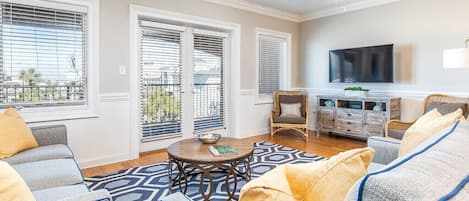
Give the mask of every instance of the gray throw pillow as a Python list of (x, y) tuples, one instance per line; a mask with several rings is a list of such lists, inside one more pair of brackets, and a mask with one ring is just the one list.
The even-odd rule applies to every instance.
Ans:
[(432, 102), (427, 106), (426, 110), (429, 111), (430, 111), (436, 108), (442, 115), (445, 115), (455, 111), (460, 108), (462, 111), (465, 118), (467, 117), (468, 109), (467, 111), (468, 104), (466, 103), (454, 103), (436, 102)]

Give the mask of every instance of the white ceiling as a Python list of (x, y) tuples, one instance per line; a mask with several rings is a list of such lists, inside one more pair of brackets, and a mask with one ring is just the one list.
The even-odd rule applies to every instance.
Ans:
[(227, 6), (233, 7), (263, 14), (292, 21), (299, 22), (334, 15), (340, 14), (357, 10), (400, 1), (401, 0), (204, 0), (206, 1)]
[(342, 9), (348, 5), (361, 2), (365, 0), (245, 0), (245, 1), (263, 6), (272, 8), (301, 15), (303, 15), (324, 10), (342, 8)]

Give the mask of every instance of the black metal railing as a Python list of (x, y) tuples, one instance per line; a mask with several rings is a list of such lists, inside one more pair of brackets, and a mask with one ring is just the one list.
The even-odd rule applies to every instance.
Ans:
[(1, 107), (21, 106), (22, 105), (29, 106), (49, 104), (62, 104), (66, 102), (81, 102), (85, 100), (85, 87), (82, 85), (69, 85), (47, 86), (31, 85), (33, 86), (15, 85), (0, 85), (0, 101)]
[[(148, 137), (181, 132), (181, 84), (144, 84), (143, 86), (142, 101), (143, 137)], [(203, 130), (223, 126), (223, 100), (221, 84), (195, 84), (193, 92), (193, 113), (195, 130)]]

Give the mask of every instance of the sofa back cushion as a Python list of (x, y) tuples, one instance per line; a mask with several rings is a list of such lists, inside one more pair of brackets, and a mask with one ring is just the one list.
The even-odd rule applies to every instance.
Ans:
[(438, 200), (454, 193), (454, 198), (451, 200), (469, 200), (469, 184), (460, 188), (468, 175), (469, 165), (469, 122), (464, 121), (460, 121), (433, 136), (407, 155), (394, 161), (384, 168), (378, 171), (369, 173), (351, 189), (346, 200), (348, 201), (395, 200)]
[[(436, 133), (448, 127), (453, 124), (460, 119), (463, 118), (461, 108), (456, 111), (441, 117), (429, 118), (424, 121), (421, 119), (426, 118), (427, 114), (421, 118), (413, 125), (406, 131), (402, 139), (399, 149), (399, 157), (402, 157), (410, 152), (423, 142), (429, 138)], [(433, 110), (428, 113), (436, 112)]]
[(348, 151), (339, 154), (326, 161), (302, 164), (288, 164), (280, 166), (258, 178), (251, 181), (242, 188), (240, 198), (241, 201), (263, 200), (282, 201), (296, 200), (313, 201), (319, 201), (326, 200), (328, 201), (343, 200), (350, 187), (367, 172), (367, 168), (373, 157), (375, 151), (371, 148), (362, 148)]
[(10, 108), (5, 111), (4, 114), (0, 114), (0, 159), (4, 159), (24, 150), (32, 148), (39, 146), (32, 134), (31, 130), (26, 124), (22, 117), (13, 109)]
[(0, 200), (11, 201), (33, 201), (35, 200), (30, 190), (24, 181), (14, 169), (6, 162), (0, 161)]

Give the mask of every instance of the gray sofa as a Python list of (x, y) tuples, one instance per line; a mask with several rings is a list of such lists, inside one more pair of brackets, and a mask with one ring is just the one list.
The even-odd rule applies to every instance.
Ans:
[(83, 176), (75, 160), (72, 152), (67, 145), (67, 138), (66, 127), (62, 125), (50, 126), (35, 127), (31, 128), (34, 136), (39, 145), (39, 147), (23, 151), (9, 158), (3, 159), (3, 161), (7, 162), (15, 169), (28, 185), (37, 201), (110, 201), (112, 200), (109, 194), (106, 190), (90, 191), (84, 182)]
[(409, 154), (399, 157), (398, 155), (400, 140), (378, 137), (372, 137), (368, 139), (368, 146), (375, 148), (375, 156), (372, 163), (369, 167), (369, 173), (351, 188), (345, 200), (348, 201), (373, 201), (377, 200), (384, 201), (389, 200), (398, 201), (443, 200), (460, 201), (469, 200), (469, 180), (469, 121), (461, 121), (438, 133), (420, 145)]

